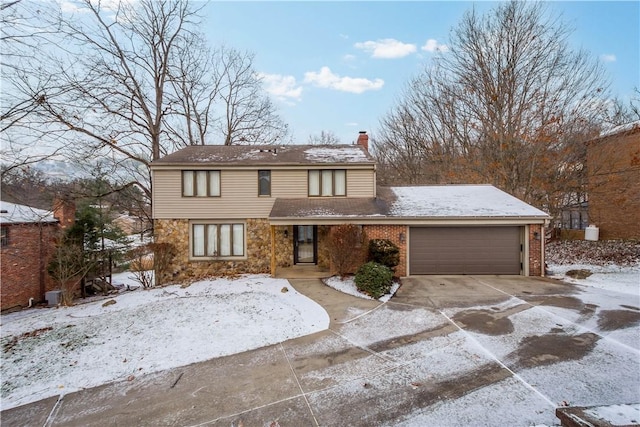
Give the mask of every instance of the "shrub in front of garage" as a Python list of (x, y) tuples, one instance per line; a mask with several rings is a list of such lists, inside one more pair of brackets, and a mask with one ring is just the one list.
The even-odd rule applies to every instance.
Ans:
[(361, 292), (365, 293), (375, 299), (377, 299), (390, 292), (393, 280), (393, 273), (390, 268), (382, 264), (371, 261), (361, 266), (357, 271), (354, 279), (357, 289)]
[(369, 260), (386, 266), (392, 270), (399, 264), (400, 258), (400, 248), (389, 239), (373, 239), (369, 241)]

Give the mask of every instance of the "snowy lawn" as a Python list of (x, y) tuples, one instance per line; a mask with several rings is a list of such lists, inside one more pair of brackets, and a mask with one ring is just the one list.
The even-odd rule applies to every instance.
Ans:
[[(30, 309), (1, 316), (2, 365), (1, 369), (2, 383), (1, 393), (3, 410), (48, 397), (124, 379), (132, 380), (136, 376), (261, 347), (327, 329), (329, 325), (329, 317), (323, 308), (291, 287), (288, 281), (264, 276), (245, 276), (235, 280), (221, 279), (196, 282), (187, 287), (173, 286), (122, 293), (114, 297), (71, 307)], [(135, 284), (129, 273), (114, 276), (114, 284)], [(116, 303), (104, 304), (112, 299)]]
[[(603, 266), (587, 264), (577, 264), (557, 265), (551, 264), (549, 267), (549, 277), (559, 279), (582, 286), (594, 287), (600, 289), (633, 295), (640, 295), (640, 264), (628, 266), (608, 265)], [(591, 271), (592, 275), (584, 279), (576, 279), (566, 276), (566, 271), (584, 269)]]

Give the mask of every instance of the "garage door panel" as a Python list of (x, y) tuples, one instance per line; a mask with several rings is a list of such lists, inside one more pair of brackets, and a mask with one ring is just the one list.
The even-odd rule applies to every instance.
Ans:
[(520, 227), (411, 227), (410, 232), (410, 274), (520, 274)]

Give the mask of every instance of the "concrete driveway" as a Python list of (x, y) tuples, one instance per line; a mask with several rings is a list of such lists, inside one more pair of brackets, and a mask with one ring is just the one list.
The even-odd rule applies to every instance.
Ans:
[(640, 297), (583, 288), (541, 278), (490, 276), (429, 276), (407, 278), (392, 301), (382, 304), (349, 296), (323, 286), (318, 280), (291, 280), (292, 286), (324, 306), (331, 318), (330, 330), (264, 348), (91, 389), (15, 408), (2, 413), (2, 426), (104, 426), (161, 425), (264, 426), (371, 426), (375, 425), (440, 426), (525, 426), (558, 424), (553, 410), (560, 404), (584, 406), (640, 402)]

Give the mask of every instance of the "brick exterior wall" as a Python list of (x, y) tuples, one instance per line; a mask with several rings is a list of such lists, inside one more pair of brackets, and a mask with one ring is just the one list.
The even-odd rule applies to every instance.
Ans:
[[(407, 276), (407, 244), (408, 228), (404, 225), (364, 225), (363, 230), (368, 240), (377, 239), (387, 239), (393, 242), (400, 250), (400, 261), (398, 265), (395, 269), (395, 277), (403, 277)], [(404, 242), (400, 242), (400, 236), (402, 232), (404, 236)], [(366, 244), (368, 248), (368, 242)]]
[[(228, 276), (234, 276), (240, 274), (269, 274), (271, 257), (271, 234), (269, 222), (265, 219), (245, 219), (246, 249), (246, 259), (240, 260), (209, 260), (195, 261), (189, 259), (189, 220), (184, 219), (174, 220), (165, 220), (155, 219), (154, 224), (154, 231), (156, 242), (160, 243), (167, 242), (175, 245), (177, 254), (168, 269), (168, 277), (164, 277), (165, 283), (178, 283), (202, 279), (207, 277)], [(286, 267), (292, 265), (292, 227), (276, 227), (276, 263), (278, 267)], [(285, 229), (287, 230), (287, 238), (284, 234)]]
[(529, 234), (528, 238), (529, 242), (529, 261), (528, 259), (529, 267), (529, 276), (542, 276), (544, 271), (543, 251), (544, 228), (539, 224), (533, 224), (529, 226)]
[(45, 298), (45, 292), (56, 289), (56, 282), (47, 274), (47, 266), (55, 250), (55, 241), (59, 228), (57, 224), (46, 224), (31, 223), (23, 224), (4, 225), (8, 230), (8, 245), (1, 248), (0, 259), (0, 266), (1, 311), (28, 306), (30, 298), (34, 298), (35, 303), (43, 302)]
[(630, 132), (622, 133), (587, 143), (587, 169), (589, 177), (589, 221), (599, 227), (599, 238), (603, 240), (614, 239), (640, 239), (640, 129), (636, 129)]

